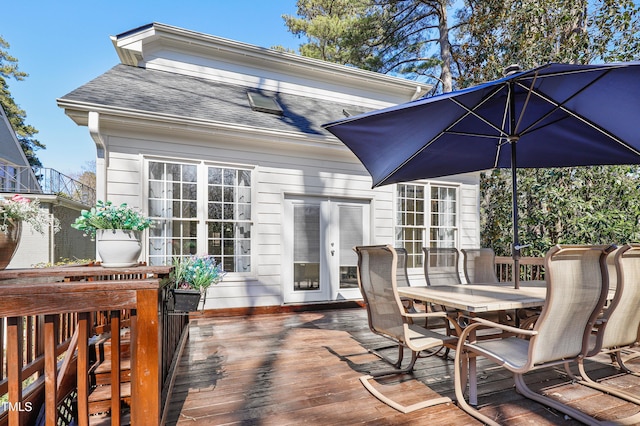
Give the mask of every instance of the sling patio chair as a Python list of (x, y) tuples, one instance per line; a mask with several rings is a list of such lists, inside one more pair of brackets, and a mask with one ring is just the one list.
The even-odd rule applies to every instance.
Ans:
[[(462, 249), (463, 259), (463, 268), (464, 274), (467, 284), (495, 284), (500, 282), (496, 274), (495, 257), (495, 253), (493, 249), (489, 248), (481, 248), (477, 249)], [(497, 313), (500, 322), (512, 325), (516, 325), (516, 313), (509, 313), (501, 311)]]
[[(454, 348), (457, 338), (444, 335), (416, 324), (413, 320), (438, 317), (446, 319), (446, 314), (441, 312), (407, 312), (404, 307), (397, 291), (398, 252), (390, 245), (353, 247), (358, 256), (357, 276), (359, 285), (366, 307), (370, 331), (396, 342), (399, 349), (399, 358), (395, 363), (383, 357), (384, 360), (392, 365), (394, 369), (362, 376), (360, 380), (368, 391), (382, 402), (404, 413), (439, 404), (451, 402), (450, 398), (442, 397), (429, 399), (409, 406), (405, 406), (385, 396), (372, 385), (370, 381), (385, 376), (410, 373), (413, 369), (420, 352), (429, 349), (446, 345)], [(405, 368), (401, 368), (405, 346), (412, 352), (411, 360)]]
[[(457, 248), (453, 247), (423, 247), (424, 258), (424, 262), (423, 266), (425, 279), (428, 286), (453, 285), (460, 285), (461, 283), (459, 264), (460, 254)], [(451, 318), (457, 318), (458, 311), (454, 309), (448, 309), (444, 306), (436, 307), (432, 305), (431, 309), (435, 311), (439, 310), (447, 313)], [(447, 335), (459, 334), (460, 327), (452, 327), (450, 322), (447, 322)], [(446, 357), (450, 350), (446, 347), (444, 355)]]
[[(410, 287), (410, 282), (407, 269), (408, 255), (406, 248), (396, 247), (395, 250), (397, 254), (397, 270), (396, 281), (398, 287)], [(401, 297), (401, 300), (405, 309), (409, 312), (418, 312), (414, 305), (414, 300), (409, 298)]]
[[(589, 336), (587, 357), (592, 357), (602, 352), (610, 354), (616, 361), (623, 373), (640, 376), (640, 374), (629, 369), (625, 364), (621, 355), (621, 351), (636, 344), (638, 340), (638, 332), (640, 325), (640, 244), (626, 244), (615, 251), (615, 265), (617, 281), (615, 294), (612, 301), (605, 309), (602, 316), (598, 319), (592, 333)], [(568, 362), (565, 367), (570, 376), (582, 384), (612, 395), (636, 404), (640, 404), (640, 396), (631, 394), (615, 387), (598, 382), (590, 378), (585, 370), (582, 357), (577, 360), (580, 377), (573, 376)]]
[(456, 285), (461, 284), (461, 280), (459, 270), (459, 252), (457, 248), (451, 247), (423, 247), (424, 257), (424, 275), (428, 286), (437, 285)]
[(480, 248), (478, 249), (462, 249), (463, 257), (463, 267), (465, 278), (468, 284), (491, 284), (499, 282), (495, 268), (495, 254), (492, 248)]
[[(455, 393), (459, 407), (479, 420), (489, 425), (500, 425), (496, 421), (474, 408), (465, 400), (464, 391), (468, 377), (467, 363), (470, 357), (481, 356), (513, 372), (516, 388), (521, 395), (562, 412), (577, 420), (590, 425), (601, 424), (593, 418), (578, 410), (552, 398), (533, 391), (526, 385), (523, 375), (530, 371), (567, 362), (583, 356), (587, 350), (585, 342), (603, 307), (608, 293), (608, 275), (606, 271), (606, 256), (615, 247), (602, 245), (594, 246), (556, 246), (549, 250), (545, 257), (546, 285), (546, 299), (539, 318), (531, 331), (476, 318), (469, 318), (470, 324), (463, 332), (458, 341), (454, 369)], [(486, 325), (527, 336), (529, 340), (517, 337), (484, 341), (474, 339), (476, 328)]]

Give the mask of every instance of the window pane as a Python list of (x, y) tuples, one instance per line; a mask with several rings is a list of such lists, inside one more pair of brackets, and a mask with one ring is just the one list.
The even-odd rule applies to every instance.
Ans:
[(228, 169), (224, 169), (224, 184), (227, 185), (236, 185), (236, 170)]
[(246, 187), (250, 187), (251, 185), (251, 176), (250, 171), (246, 170), (239, 170), (239, 180), (238, 185), (241, 186)]
[(209, 167), (208, 170), (208, 183), (211, 184), (222, 184), (222, 169), (213, 167)]
[(222, 188), (218, 186), (210, 186), (208, 191), (209, 195), (209, 201), (222, 201)]
[(154, 162), (150, 162), (149, 165), (149, 179), (163, 180), (164, 178), (164, 164), (162, 163)]
[(182, 181), (187, 182), (197, 182), (197, 167), (194, 165), (183, 165), (182, 170)]
[(183, 184), (182, 187), (182, 198), (185, 199), (192, 200), (196, 200), (197, 198), (197, 185), (195, 184)]

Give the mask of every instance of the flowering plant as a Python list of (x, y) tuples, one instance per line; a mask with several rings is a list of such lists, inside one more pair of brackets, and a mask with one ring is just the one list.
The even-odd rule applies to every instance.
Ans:
[(54, 232), (58, 232), (60, 229), (59, 221), (55, 218), (51, 219), (50, 215), (45, 211), (40, 208), (40, 201), (37, 199), (31, 200), (16, 193), (10, 200), (0, 196), (0, 231), (7, 233), (12, 222), (21, 221), (28, 223), (39, 233), (44, 235), (49, 225), (52, 225)]
[(199, 290), (203, 295), (211, 285), (216, 284), (222, 280), (227, 272), (223, 271), (221, 264), (217, 264), (213, 256), (204, 255), (200, 256), (176, 257), (172, 261), (174, 266), (173, 275), (175, 288), (180, 289), (192, 289)]
[(89, 210), (82, 210), (80, 215), (71, 226), (76, 229), (83, 231), (85, 236), (89, 236), (94, 240), (97, 229), (117, 229), (141, 231), (152, 226), (152, 220), (145, 217), (139, 210), (129, 207), (124, 203), (119, 206), (115, 206), (109, 201), (106, 202), (98, 201), (95, 206)]

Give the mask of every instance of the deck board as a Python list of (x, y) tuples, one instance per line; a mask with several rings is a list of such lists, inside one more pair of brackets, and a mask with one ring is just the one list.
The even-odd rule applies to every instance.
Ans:
[[(383, 425), (426, 424), (430, 426), (449, 425), (480, 425), (477, 421), (451, 403), (403, 414), (381, 403), (367, 392), (358, 380), (361, 375), (373, 370), (385, 370), (390, 367), (367, 350), (386, 345), (386, 340), (369, 332), (364, 308), (248, 316), (244, 317), (194, 318), (190, 326), (190, 338), (178, 367), (178, 374), (169, 408), (168, 425), (333, 425), (368, 424)], [(509, 371), (481, 361), (478, 365), (479, 405), (481, 411), (497, 419), (504, 425), (574, 425), (581, 424), (521, 396), (516, 391)], [(550, 368), (527, 374), (527, 382), (535, 389), (558, 398), (602, 419), (615, 419), (638, 413), (640, 407), (576, 384), (571, 384), (562, 368)], [(418, 360), (414, 376), (398, 376), (376, 384), (406, 405), (437, 394), (453, 398), (453, 364), (451, 359), (434, 356)], [(594, 377), (604, 377), (615, 373), (608, 357), (601, 356), (584, 364)], [(607, 380), (632, 392), (640, 393), (640, 377), (621, 376)], [(394, 356), (396, 350), (385, 350), (385, 355)], [(631, 364), (640, 369), (640, 360)]]

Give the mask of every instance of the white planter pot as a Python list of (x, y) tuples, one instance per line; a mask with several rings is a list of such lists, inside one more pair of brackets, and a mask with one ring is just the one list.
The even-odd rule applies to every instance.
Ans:
[(96, 232), (96, 240), (97, 250), (102, 262), (102, 266), (107, 267), (129, 267), (138, 265), (139, 258), (142, 248), (140, 237), (140, 231), (113, 229), (103, 229)]

